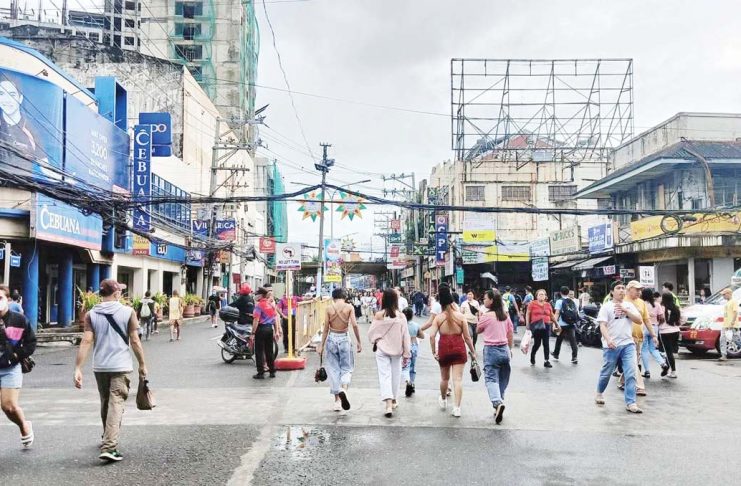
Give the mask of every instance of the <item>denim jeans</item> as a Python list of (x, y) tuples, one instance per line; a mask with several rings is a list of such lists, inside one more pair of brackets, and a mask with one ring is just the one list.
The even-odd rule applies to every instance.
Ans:
[(607, 387), (612, 373), (620, 360), (625, 380), (625, 387), (624, 396), (626, 404), (629, 405), (636, 402), (636, 375), (637, 371), (636, 350), (635, 342), (616, 347), (615, 349), (603, 348), (603, 365), (601, 370), (597, 389), (598, 393), (603, 393)]
[(641, 351), (641, 358), (644, 372), (648, 372), (650, 362), (649, 357), (653, 357), (660, 366), (664, 364), (665, 360), (654, 344), (653, 340), (650, 336), (649, 332), (644, 327), (643, 334), (644, 338)]
[(402, 379), (414, 385), (416, 374), (416, 360), (418, 355), (418, 351), (419, 347), (418, 343), (411, 343), (410, 349), (411, 357), (407, 364), (407, 366), (402, 368)]
[(469, 331), (471, 337), (473, 342), (474, 346), (475, 347), (477, 343), (477, 334), (476, 330), (477, 326), (477, 323), (468, 323)]
[(485, 381), (489, 397), (494, 407), (500, 404), (504, 399), (504, 395), (509, 382), (511, 370), (510, 363), (510, 352), (507, 345), (494, 346), (490, 345), (486, 345), (483, 352)]
[(354, 369), (354, 357), (350, 338), (347, 333), (341, 333), (329, 332), (326, 343), (326, 348), (324, 360), (325, 369), (327, 373), (331, 394), (336, 395), (340, 392), (342, 385), (349, 385), (351, 381), (352, 373)]

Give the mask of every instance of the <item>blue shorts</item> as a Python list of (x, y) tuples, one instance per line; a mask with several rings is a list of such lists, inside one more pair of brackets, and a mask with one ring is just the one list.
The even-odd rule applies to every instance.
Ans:
[(18, 389), (22, 388), (23, 377), (20, 363), (8, 368), (0, 368), (0, 389)]

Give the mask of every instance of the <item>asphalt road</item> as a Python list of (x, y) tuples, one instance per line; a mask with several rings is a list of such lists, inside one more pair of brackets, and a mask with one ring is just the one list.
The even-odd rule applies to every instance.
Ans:
[(72, 372), (76, 348), (65, 346), (40, 348), (35, 356), (38, 366), (26, 379), (20, 402), (33, 424), (37, 438), (32, 450), (21, 451), (17, 430), (4, 419), (0, 420), (0, 484), (145, 484), (149, 485), (232, 484), (596, 484), (696, 484), (714, 477), (735, 477), (722, 464), (735, 456), (740, 428), (732, 421), (741, 396), (741, 362), (720, 363), (710, 358), (699, 359), (683, 353), (678, 363), (678, 380), (654, 378), (648, 381), (648, 397), (638, 399), (646, 413), (637, 417), (626, 413), (620, 392), (611, 383), (604, 408), (592, 403), (602, 353), (598, 349), (580, 348), (579, 366), (564, 360), (545, 370), (540, 357), (535, 368), (516, 351), (504, 423), (496, 427), (483, 385), (464, 376), (463, 417), (455, 418), (437, 408), (436, 398), (439, 375), (427, 343), (421, 343), (416, 396), (403, 399), (394, 418), (386, 419), (379, 399), (375, 363), (367, 344), (357, 358), (351, 393), (352, 410), (347, 413), (333, 413), (327, 385), (312, 382), (318, 359), (312, 352), (306, 371), (280, 373), (275, 380), (253, 381), (254, 365), (246, 360), (224, 365), (215, 342), (221, 332), (200, 321), (186, 324), (181, 342), (169, 343), (166, 331), (144, 345), (158, 406), (151, 412), (138, 411), (130, 399), (124, 417), (120, 448), (126, 459), (120, 463), (102, 466), (96, 456), (101, 432), (98, 415), (98, 399), (88, 362), (83, 391), (72, 388)]

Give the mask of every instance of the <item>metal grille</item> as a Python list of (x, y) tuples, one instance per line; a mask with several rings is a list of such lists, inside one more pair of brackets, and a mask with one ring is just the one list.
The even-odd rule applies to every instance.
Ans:
[(477, 186), (465, 186), (465, 199), (468, 201), (485, 201), (485, 186), (481, 185)]
[(532, 197), (531, 192), (531, 186), (502, 186), (502, 201), (530, 201)]
[(573, 195), (577, 192), (577, 185), (553, 185), (548, 187), (549, 195), (549, 202), (557, 202), (571, 200)]

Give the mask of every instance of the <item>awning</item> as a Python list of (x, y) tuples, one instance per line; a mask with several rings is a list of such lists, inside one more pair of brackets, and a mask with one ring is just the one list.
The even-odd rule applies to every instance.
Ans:
[(82, 250), (85, 260), (89, 263), (101, 264), (108, 265), (113, 265), (113, 258), (103, 255), (100, 251), (96, 250), (86, 249)]
[(583, 261), (584, 260), (574, 260), (572, 261), (568, 261), (557, 264), (550, 267), (552, 270), (557, 269), (566, 269), (570, 268), (579, 263)]
[(607, 256), (605, 257), (593, 258), (582, 262), (578, 264), (573, 266), (573, 270), (576, 271), (588, 270), (593, 268), (597, 265), (614, 257), (611, 256)]

